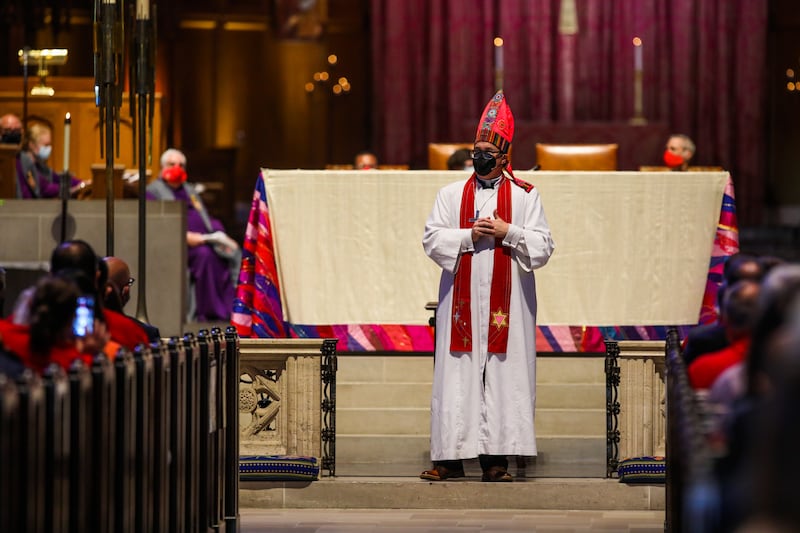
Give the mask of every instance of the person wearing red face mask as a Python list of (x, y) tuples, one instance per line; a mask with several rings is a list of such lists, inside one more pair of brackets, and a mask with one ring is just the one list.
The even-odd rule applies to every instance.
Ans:
[(367, 170), (376, 169), (378, 166), (377, 156), (373, 153), (368, 151), (363, 151), (358, 153), (355, 157), (354, 162), (354, 168), (358, 170)]
[(180, 150), (171, 148), (162, 153), (159, 177), (147, 186), (147, 199), (183, 201), (187, 207), (187, 225), (188, 265), (190, 276), (190, 296), (188, 321), (229, 321), (235, 294), (234, 288), (241, 260), (241, 251), (237, 243), (227, 235), (221, 222), (210, 216), (194, 186), (187, 182), (186, 157)]
[(687, 135), (681, 134), (672, 134), (667, 141), (663, 158), (666, 165), (673, 171), (684, 171), (688, 170), (690, 161), (695, 152), (695, 144)]

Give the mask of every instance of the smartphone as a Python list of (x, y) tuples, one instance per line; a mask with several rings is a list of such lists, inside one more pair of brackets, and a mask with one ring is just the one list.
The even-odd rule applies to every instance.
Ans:
[(73, 334), (78, 337), (83, 337), (93, 332), (95, 316), (95, 304), (93, 296), (78, 296), (77, 305), (73, 325)]

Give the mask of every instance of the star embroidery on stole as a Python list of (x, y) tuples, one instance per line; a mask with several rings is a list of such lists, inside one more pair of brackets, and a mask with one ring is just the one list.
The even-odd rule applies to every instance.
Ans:
[(502, 308), (498, 308), (498, 310), (492, 313), (493, 321), (494, 326), (499, 330), (504, 327), (508, 327), (507, 318), (508, 320), (508, 314), (503, 312)]

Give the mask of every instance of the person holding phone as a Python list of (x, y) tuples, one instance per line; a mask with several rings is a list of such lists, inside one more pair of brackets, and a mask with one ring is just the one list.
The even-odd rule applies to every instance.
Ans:
[[(30, 303), (29, 324), (15, 324), (8, 320), (0, 320), (0, 343), (5, 350), (10, 353), (26, 366), (41, 374), (51, 364), (57, 364), (66, 370), (78, 358), (90, 366), (95, 354), (102, 353), (110, 345), (114, 348), (104, 324), (93, 316), (92, 297), (82, 296), (78, 284), (67, 276), (46, 275), (36, 283)], [(78, 301), (83, 297), (83, 307), (78, 314), (79, 307)]]

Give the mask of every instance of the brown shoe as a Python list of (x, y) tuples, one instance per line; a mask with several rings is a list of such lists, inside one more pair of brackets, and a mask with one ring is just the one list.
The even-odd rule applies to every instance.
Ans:
[(493, 466), (483, 471), (481, 482), (513, 482), (513, 477), (508, 473), (506, 469), (501, 466)]
[(422, 479), (432, 481), (443, 481), (449, 479), (466, 477), (463, 468), (459, 470), (453, 469), (449, 469), (441, 465), (434, 465), (432, 469), (423, 471), (419, 477)]

